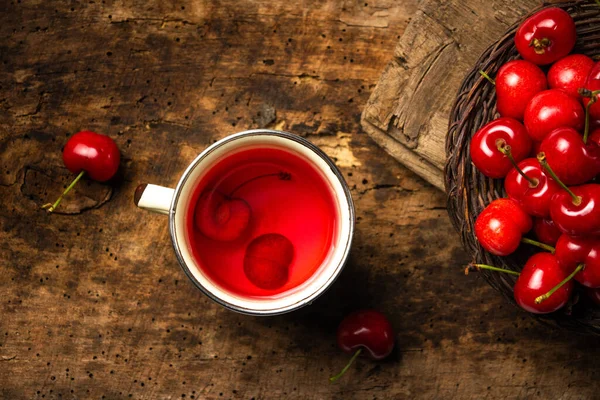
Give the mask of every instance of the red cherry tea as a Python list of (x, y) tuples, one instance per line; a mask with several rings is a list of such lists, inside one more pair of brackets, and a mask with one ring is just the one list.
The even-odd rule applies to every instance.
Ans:
[(291, 151), (278, 148), (255, 147), (242, 150), (228, 155), (211, 167), (196, 186), (189, 208), (186, 212), (186, 228), (193, 258), (206, 275), (216, 284), (228, 291), (241, 296), (273, 296), (297, 287), (311, 278), (331, 253), (336, 239), (339, 217), (333, 192), (322, 173), (302, 157)]

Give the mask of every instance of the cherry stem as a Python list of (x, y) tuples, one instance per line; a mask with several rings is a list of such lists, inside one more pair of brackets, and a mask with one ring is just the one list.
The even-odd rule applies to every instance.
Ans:
[(487, 80), (494, 85), (496, 84), (495, 80), (488, 75), (487, 73), (482, 70), (479, 70), (479, 74), (485, 78)]
[(548, 173), (562, 188), (568, 192), (572, 199), (573, 205), (578, 206), (581, 204), (582, 199), (580, 196), (576, 196), (556, 175), (547, 162), (544, 151), (537, 154), (537, 158), (542, 166)]
[(492, 271), (505, 273), (518, 276), (520, 275), (520, 273), (515, 271), (510, 270), (492, 266), (485, 264), (479, 264), (471, 263), (466, 267), (465, 271), (465, 275), (467, 275), (472, 271), (479, 271), (482, 269), (484, 269)]
[(551, 41), (547, 38), (538, 39), (536, 38), (531, 41), (529, 45), (530, 47), (534, 47), (534, 50), (536, 54), (543, 54), (545, 53), (545, 49), (551, 45)]
[(538, 186), (539, 182), (537, 179), (528, 176), (520, 169), (513, 156), (512, 157), (511, 147), (512, 146), (508, 145), (504, 139), (496, 139), (496, 145), (498, 150), (507, 157), (513, 166), (521, 176), (529, 182), (531, 188), (534, 188)]
[(83, 169), (78, 175), (64, 191), (59, 197), (53, 204), (48, 203), (41, 206), (42, 209), (46, 209), (49, 212), (53, 212), (58, 206), (61, 202), (63, 198), (77, 183), (80, 179), (84, 176), (85, 172)]
[(256, 180), (268, 177), (272, 177), (277, 176), (281, 180), (291, 180), (291, 175), (289, 172), (281, 171), (280, 172), (268, 174), (257, 176), (246, 181), (240, 184), (236, 187), (230, 192), (229, 197), (233, 197), (234, 193), (247, 184)]
[(355, 360), (360, 354), (363, 348), (359, 348), (354, 354), (350, 360), (347, 364), (341, 371), (341, 372), (334, 376), (329, 378), (330, 383), (334, 382), (344, 375), (353, 363)]
[(548, 251), (552, 253), (556, 252), (555, 251), (555, 248), (551, 246), (544, 243), (527, 238), (522, 238), (520, 242), (524, 243), (539, 247), (540, 248)]
[[(589, 133), (589, 125), (590, 115), (589, 110), (592, 105), (595, 104), (598, 99), (598, 95), (600, 94), (600, 90), (592, 91), (583, 88), (579, 89), (579, 93), (584, 97), (588, 97), (591, 99), (586, 106), (585, 111), (585, 125), (583, 139), (584, 144), (587, 144), (587, 141)], [(596, 0), (599, 1), (600, 3), (600, 0)]]
[(583, 264), (579, 264), (575, 270), (561, 282), (546, 293), (542, 295), (537, 297), (535, 300), (535, 304), (540, 304), (551, 296), (565, 284), (572, 279), (578, 273), (582, 270), (584, 269), (585, 265)]

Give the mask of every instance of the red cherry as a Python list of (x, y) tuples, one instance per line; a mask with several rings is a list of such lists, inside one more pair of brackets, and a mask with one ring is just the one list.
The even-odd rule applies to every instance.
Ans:
[(523, 234), (529, 231), (532, 226), (532, 221), (530, 216), (526, 214), (514, 200), (505, 198), (495, 200), (486, 207), (477, 218), (475, 225), (475, 233), (478, 240), (484, 249), (493, 254), (503, 256), (510, 254), (516, 250), (520, 243)]
[(583, 107), (579, 101), (565, 92), (559, 89), (550, 89), (536, 94), (531, 100), (527, 106), (524, 116), (524, 123), (528, 133), (533, 140), (542, 141), (546, 135), (557, 128), (564, 127), (571, 127), (577, 130), (582, 130), (584, 126), (585, 114)]
[(566, 185), (576, 185), (584, 183), (593, 178), (600, 170), (600, 147), (590, 140), (585, 144), (582, 137), (574, 128), (564, 127), (554, 130), (544, 138), (540, 147), (540, 152), (545, 154), (546, 160), (558, 178)]
[(556, 226), (552, 220), (548, 218), (535, 218), (533, 222), (533, 229), (539, 241), (546, 244), (553, 246), (555, 245), (558, 239), (562, 234), (562, 233)]
[(578, 99), (580, 99), (579, 89), (583, 87), (591, 70), (594, 65), (594, 61), (590, 57), (580, 54), (572, 54), (561, 59), (552, 65), (548, 73), (548, 83), (551, 88), (561, 89)]
[(293, 260), (294, 254), (294, 247), (287, 237), (276, 233), (268, 233), (260, 236), (254, 239), (248, 246), (245, 253), (244, 262), (244, 271), (248, 279), (255, 285), (260, 288), (268, 290), (273, 290), (281, 287), (287, 282), (289, 273), (289, 268)]
[(515, 35), (515, 45), (522, 58), (538, 65), (544, 65), (552, 63), (564, 57), (571, 52), (575, 44), (577, 34), (575, 24), (571, 16), (565, 11), (556, 7), (550, 7), (541, 10), (525, 20), (519, 27)]
[(559, 262), (567, 274), (572, 273), (581, 263), (585, 267), (578, 273), (573, 278), (586, 287), (595, 288), (600, 288), (600, 238), (590, 237), (583, 238), (583, 237), (576, 238), (563, 234), (559, 239), (556, 245), (555, 254)]
[(354, 355), (348, 364), (341, 373), (329, 379), (333, 382), (343, 375), (354, 360), (360, 353), (364, 349), (369, 357), (375, 360), (381, 360), (390, 355), (394, 347), (394, 334), (392, 326), (388, 319), (380, 312), (373, 310), (360, 310), (349, 315), (340, 323), (337, 333), (337, 341), (338, 345), (343, 351)]
[(523, 268), (514, 286), (514, 297), (517, 304), (527, 311), (538, 314), (543, 314), (553, 312), (564, 306), (568, 301), (573, 290), (573, 283), (570, 279), (541, 302), (539, 296), (545, 296), (555, 288), (568, 277), (568, 274), (561, 268), (557, 258), (552, 253), (539, 253), (530, 257)]
[(587, 184), (579, 186), (570, 187), (570, 193), (564, 190), (559, 191), (553, 196), (550, 208), (550, 215), (555, 224), (562, 232), (572, 236), (595, 235), (600, 234), (600, 184)]
[(232, 198), (214, 190), (205, 190), (196, 203), (194, 218), (196, 228), (204, 235), (211, 239), (221, 241), (231, 241), (240, 237), (244, 232), (249, 224), (251, 212), (250, 206), (243, 200), (238, 198)]
[(485, 175), (492, 178), (504, 178), (513, 166), (509, 158), (499, 150), (499, 146), (510, 146), (513, 158), (517, 163), (529, 155), (531, 147), (531, 141), (523, 125), (518, 121), (512, 118), (503, 117), (495, 120), (485, 125), (472, 137), (470, 145), (470, 152), (471, 158), (475, 166)]
[(547, 81), (544, 72), (536, 65), (524, 60), (514, 60), (506, 63), (499, 69), (495, 79), (497, 102), (497, 110), (501, 116), (514, 118), (519, 120), (523, 119), (526, 106), (533, 96), (539, 92), (547, 89)]
[(553, 179), (547, 176), (537, 159), (529, 158), (520, 162), (517, 168), (513, 168), (506, 177), (504, 183), (505, 190), (509, 198), (517, 202), (523, 210), (530, 215), (538, 217), (548, 217), (550, 204), (553, 194), (561, 188)]
[(102, 182), (108, 180), (114, 176), (118, 169), (120, 161), (120, 152), (115, 142), (108, 136), (89, 131), (82, 131), (73, 135), (67, 142), (63, 151), (63, 161), (65, 165), (72, 173), (77, 174), (84, 170), (93, 180)]
[(78, 175), (75, 179), (60, 196), (54, 204), (46, 204), (41, 207), (50, 212), (54, 211), (61, 201), (64, 196), (71, 190), (84, 174), (87, 174), (91, 179), (102, 182), (109, 180), (114, 176), (118, 169), (120, 161), (120, 153), (115, 141), (108, 136), (89, 131), (80, 131), (69, 138), (63, 150), (63, 161), (68, 170)]

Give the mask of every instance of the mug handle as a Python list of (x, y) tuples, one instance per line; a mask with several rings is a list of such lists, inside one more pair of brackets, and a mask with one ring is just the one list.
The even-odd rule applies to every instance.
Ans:
[(140, 184), (136, 189), (134, 195), (134, 202), (137, 207), (157, 213), (168, 215), (175, 190), (174, 189), (152, 184)]

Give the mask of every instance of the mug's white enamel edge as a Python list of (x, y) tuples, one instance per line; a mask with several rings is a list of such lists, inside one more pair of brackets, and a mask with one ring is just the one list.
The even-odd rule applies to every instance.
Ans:
[[(299, 136), (287, 132), (261, 129), (240, 132), (226, 137), (208, 147), (192, 161), (184, 172), (175, 188), (169, 211), (169, 224), (171, 240), (179, 263), (187, 276), (204, 294), (217, 303), (227, 308), (243, 314), (256, 315), (277, 315), (292, 311), (311, 303), (327, 290), (339, 276), (348, 259), (355, 228), (355, 214), (354, 205), (349, 188), (340, 171), (324, 152), (307, 140)], [(339, 252), (337, 265), (326, 266), (331, 269), (325, 281), (311, 291), (306, 290), (306, 296), (298, 299), (288, 296), (283, 296), (276, 301), (264, 302), (263, 306), (257, 307), (256, 303), (242, 298), (228, 295), (223, 296), (223, 292), (206, 278), (204, 285), (190, 269), (183, 255), (184, 249), (180, 246), (175, 218), (179, 199), (183, 189), (191, 174), (200, 163), (210, 154), (224, 145), (244, 137), (255, 135), (275, 136), (293, 141), (306, 148), (324, 162), (330, 171), (323, 171), (326, 175), (330, 172), (335, 178), (341, 189), (341, 193), (334, 189), (338, 206), (345, 207), (340, 210), (345, 219), (342, 223), (347, 224), (347, 231), (342, 233), (344, 241), (342, 250)], [(279, 304), (274, 307), (266, 307), (267, 304)], [(340, 200), (343, 195), (343, 205)], [(222, 297), (229, 297), (226, 301)], [(221, 294), (217, 296), (214, 291)]]

